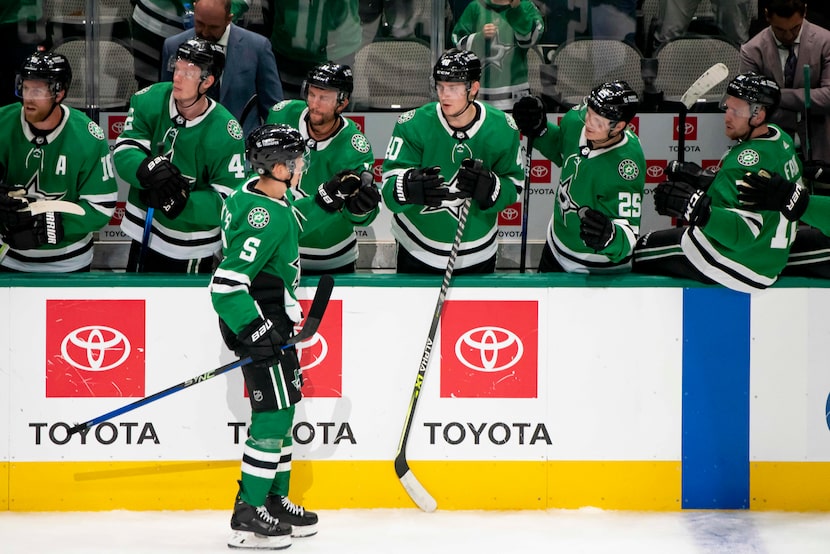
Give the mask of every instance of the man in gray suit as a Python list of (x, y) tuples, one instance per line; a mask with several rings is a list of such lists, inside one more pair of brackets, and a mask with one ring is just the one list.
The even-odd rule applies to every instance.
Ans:
[[(267, 38), (237, 26), (231, 22), (231, 0), (195, 0), (194, 5), (194, 28), (167, 38), (163, 45), (161, 76), (162, 81), (172, 81), (172, 72), (167, 65), (181, 43), (194, 36), (218, 43), (225, 47), (227, 59), (221, 81), (208, 93), (229, 110), (242, 124), (246, 136), (264, 120), (272, 106), (283, 99), (283, 92), (270, 42)], [(244, 121), (241, 120), (246, 103), (257, 94), (256, 105), (249, 112)]]
[[(764, 13), (769, 26), (761, 31), (741, 47), (740, 72), (757, 72), (775, 80), (781, 86), (781, 100), (779, 109), (771, 117), (770, 121), (777, 124), (794, 137), (804, 150), (807, 140), (804, 118), (805, 97), (804, 92), (803, 65), (810, 64), (811, 129), (810, 140), (812, 159), (830, 160), (830, 71), (830, 31), (809, 22), (805, 17), (807, 4), (802, 0), (769, 0)], [(811, 153), (803, 152), (805, 157)]]

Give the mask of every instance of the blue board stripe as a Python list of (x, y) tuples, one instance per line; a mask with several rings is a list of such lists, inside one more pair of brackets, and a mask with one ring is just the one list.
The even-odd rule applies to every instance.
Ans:
[(682, 509), (749, 509), (749, 407), (750, 295), (720, 288), (684, 288), (683, 302), (682, 453)]

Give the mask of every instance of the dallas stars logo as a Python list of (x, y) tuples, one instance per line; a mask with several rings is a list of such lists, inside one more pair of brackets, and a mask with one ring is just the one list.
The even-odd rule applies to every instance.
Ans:
[(563, 221), (567, 221), (565, 217), (569, 212), (577, 212), (579, 208), (574, 201), (570, 192), (570, 188), (572, 183), (573, 175), (572, 175), (561, 181), (557, 193), (557, 197), (561, 216)]
[(491, 66), (501, 69), (504, 59), (514, 46), (508, 45), (500, 42), (498, 35), (497, 35), (491, 39), (489, 47), (490, 55), (484, 58), (483, 68)]
[(24, 197), (30, 200), (62, 200), (66, 195), (66, 191), (55, 193), (51, 193), (44, 190), (40, 187), (39, 176), (40, 171), (36, 171), (29, 180), (23, 187), (26, 191)]

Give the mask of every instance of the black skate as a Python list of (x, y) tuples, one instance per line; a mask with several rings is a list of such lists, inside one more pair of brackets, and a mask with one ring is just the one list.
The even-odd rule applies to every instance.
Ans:
[(316, 513), (306, 510), (290, 501), (288, 497), (273, 495), (269, 495), (266, 499), (265, 506), (270, 514), (285, 523), (292, 524), (292, 537), (304, 537), (311, 536), (317, 533), (317, 527), (318, 517)]
[(232, 548), (275, 549), (288, 548), (291, 544), (291, 525), (287, 524), (272, 516), (264, 506), (255, 507), (237, 498), (231, 520), (231, 527), (234, 532), (227, 545)]

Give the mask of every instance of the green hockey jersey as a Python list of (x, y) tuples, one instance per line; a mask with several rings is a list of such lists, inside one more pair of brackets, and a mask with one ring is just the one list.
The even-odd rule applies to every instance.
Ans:
[(0, 129), (4, 130), (4, 140), (0, 142), (0, 164), (6, 171), (0, 178), (6, 185), (25, 187), (29, 201), (46, 200), (61, 200), (74, 203), (84, 209), (85, 215), (62, 214), (64, 239), (56, 245), (46, 245), (30, 250), (8, 250), (0, 265), (9, 269), (28, 272), (68, 272), (80, 270), (91, 265), (93, 256), (93, 234), (108, 223), (115, 210), (117, 195), (117, 186), (111, 158), (103, 130), (83, 113), (73, 108), (60, 105), (63, 114), (60, 124), (46, 136), (35, 136), (25, 120), (21, 104), (17, 103), (0, 108)]
[(140, 185), (136, 177), (136, 171), (140, 163), (149, 155), (165, 154), (191, 183), (190, 197), (185, 208), (177, 218), (171, 220), (155, 209), (149, 248), (170, 258), (182, 260), (206, 258), (214, 254), (220, 249), (219, 217), (223, 198), (246, 179), (243, 132), (241, 126), (225, 108), (211, 100), (208, 108), (201, 116), (189, 121), (180, 118), (172, 96), (172, 83), (164, 82), (142, 89), (133, 96), (124, 128), (115, 145), (114, 156), (115, 167), (120, 177), (131, 185), (121, 230), (136, 241), (141, 241), (146, 213), (146, 207), (139, 198)]
[(451, 205), (434, 208), (421, 205), (401, 204), (395, 199), (394, 189), (408, 169), (439, 166), (444, 179), (451, 187), (455, 186), (456, 174), (464, 159), (479, 159), (496, 177), (500, 191), (496, 203), (484, 211), (472, 201), (455, 267), (465, 268), (487, 261), (497, 254), (497, 217), (499, 212), (516, 201), (524, 186), (524, 152), (519, 140), (519, 133), (512, 116), (481, 102), (476, 102), (477, 118), (464, 131), (451, 128), (442, 114), (440, 104), (433, 102), (400, 115), (396, 123), (385, 154), (382, 193), (385, 205), (393, 212), (392, 235), (407, 252), (426, 265), (440, 270), (445, 268), (458, 225), (459, 209), (464, 200), (458, 200)]
[[(314, 197), (320, 184), (326, 182), (341, 170), (372, 171), (374, 156), (370, 144), (352, 120), (340, 116), (342, 125), (337, 133), (328, 139), (318, 142), (310, 139), (306, 120), (307, 106), (303, 100), (285, 100), (273, 106), (266, 120), (269, 124), (287, 124), (299, 130), (308, 144), (308, 164), (300, 182), (298, 194)], [(318, 271), (341, 267), (356, 261), (358, 253), (357, 239), (354, 230), (354, 226), (368, 226), (373, 222), (380, 210), (380, 206), (365, 216), (356, 216), (345, 208), (340, 212), (341, 216), (324, 227), (303, 236), (300, 241), (301, 264), (304, 269)]]
[(791, 245), (795, 237), (797, 223), (788, 221), (779, 211), (749, 211), (742, 208), (737, 196), (737, 183), (747, 171), (756, 172), (761, 169), (780, 174), (793, 182), (801, 181), (801, 165), (791, 138), (774, 125), (769, 125), (770, 132), (765, 136), (737, 143), (729, 149), (722, 159), (720, 168), (707, 193), (711, 197), (712, 215), (704, 228), (690, 227), (681, 238), (682, 250), (691, 263), (706, 276), (727, 287), (745, 292), (766, 288), (774, 283), (786, 264)]
[[(504, 110), (511, 110), (516, 99), (529, 94), (527, 51), (537, 44), (544, 30), (543, 18), (531, 0), (524, 0), (515, 8), (494, 4), (485, 0), (474, 0), (467, 5), (453, 30), (451, 40), (458, 48), (473, 51), (482, 61), (482, 70), (480, 99)], [(496, 35), (490, 39), (485, 38), (483, 28), (488, 23), (496, 26)]]
[[(561, 169), (551, 220), (548, 227), (546, 241), (555, 258), (566, 271), (584, 273), (609, 273), (630, 271), (632, 254), (639, 232), (642, 200), (645, 182), (645, 159), (638, 137), (627, 129), (621, 141), (607, 148), (589, 149), (584, 130), (584, 121), (587, 108), (583, 105), (569, 110), (563, 117), (559, 126), (549, 122), (547, 126), (548, 130), (543, 136), (535, 139), (534, 146)], [(583, 206), (600, 211), (612, 220), (616, 233), (611, 243), (599, 253), (588, 247), (580, 237), (580, 218), (577, 211)]]

